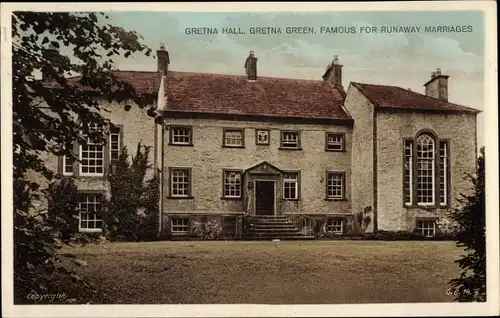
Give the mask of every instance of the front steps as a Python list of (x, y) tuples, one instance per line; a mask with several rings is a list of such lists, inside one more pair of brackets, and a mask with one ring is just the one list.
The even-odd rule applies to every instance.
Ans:
[(286, 240), (307, 240), (314, 239), (314, 236), (304, 236), (295, 225), (295, 224), (285, 216), (262, 216), (251, 216), (249, 220), (250, 224), (246, 234), (245, 239), (250, 240), (271, 240), (275, 239)]

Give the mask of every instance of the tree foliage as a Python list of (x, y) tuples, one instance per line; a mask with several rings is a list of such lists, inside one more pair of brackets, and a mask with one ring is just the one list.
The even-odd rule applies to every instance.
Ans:
[[(145, 239), (144, 236), (149, 237), (157, 233), (157, 227), (152, 229), (156, 224), (151, 222), (156, 220), (158, 209), (156, 178), (145, 182), (146, 173), (152, 167), (149, 163), (149, 156), (151, 147), (142, 145), (138, 143), (135, 155), (129, 161), (129, 155), (126, 147), (123, 148), (118, 159), (115, 171), (109, 176), (110, 190), (111, 195), (108, 204), (106, 223), (108, 238), (116, 240), (122, 240), (135, 241)], [(140, 211), (144, 213), (137, 213)]]
[(455, 296), (455, 301), (486, 301), (486, 255), (485, 216), (485, 169), (484, 146), (477, 161), (477, 172), (475, 176), (469, 175), (466, 178), (471, 181), (473, 187), (473, 191), (471, 195), (463, 195), (459, 200), (462, 204), (460, 208), (453, 212), (450, 217), (454, 223), (457, 230), (456, 237), (456, 243), (458, 247), (464, 248), (465, 254), (459, 259), (456, 262), (462, 271), (461, 276), (450, 281), (452, 291)]
[[(140, 108), (151, 103), (151, 97), (137, 93), (131, 85), (122, 81), (114, 75), (113, 57), (120, 55), (130, 57), (135, 53), (150, 55), (151, 50), (140, 42), (140, 38), (137, 34), (106, 23), (107, 16), (101, 13), (33, 12), (13, 12), (12, 20), (13, 140), (14, 220), (14, 274), (16, 301), (25, 301), (28, 292), (45, 293), (53, 285), (48, 276), (39, 273), (60, 273), (78, 286), (85, 286), (84, 282), (58, 262), (56, 252), (63, 245), (86, 238), (71, 230), (74, 205), (65, 200), (64, 195), (73, 196), (73, 186), (65, 181), (58, 181), (56, 173), (43, 160), (51, 155), (63, 155), (74, 156), (71, 152), (73, 141), (85, 141), (86, 135), (96, 141), (103, 139), (103, 134), (90, 130), (91, 124), (103, 125), (106, 129), (114, 127), (103, 115), (104, 110), (98, 101), (103, 100), (136, 103)], [(44, 210), (39, 211), (33, 208), (32, 201), (38, 199), (36, 192), (40, 189), (40, 183), (54, 182), (49, 192), (62, 191), (52, 203), (50, 211)], [(34, 172), (43, 176), (36, 181), (27, 182), (27, 174)], [(40, 69), (44, 76), (42, 81), (32, 75)]]

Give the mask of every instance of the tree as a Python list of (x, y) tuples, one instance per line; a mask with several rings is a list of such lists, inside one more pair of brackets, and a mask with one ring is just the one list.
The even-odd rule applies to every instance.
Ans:
[(123, 148), (118, 159), (115, 172), (109, 175), (110, 192), (111, 196), (108, 205), (107, 225), (108, 237), (118, 240), (124, 240), (135, 241), (139, 239), (138, 232), (144, 217), (138, 214), (139, 209), (143, 207), (143, 197), (147, 189), (145, 182), (146, 172), (152, 166), (148, 163), (149, 159), (150, 147), (142, 146), (140, 142), (137, 146), (136, 153), (130, 163), (128, 152), (126, 147)]
[(485, 168), (484, 147), (480, 150), (480, 155), (477, 161), (477, 172), (475, 176), (467, 175), (466, 177), (473, 185), (473, 193), (467, 196), (463, 195), (459, 200), (462, 206), (454, 211), (450, 216), (455, 225), (457, 231), (456, 236), (456, 245), (465, 249), (466, 254), (456, 261), (462, 272), (459, 278), (455, 278), (450, 281), (451, 289), (456, 301), (486, 301), (486, 247), (485, 224)]
[[(113, 56), (123, 55), (127, 58), (136, 53), (150, 55), (151, 50), (140, 42), (140, 38), (136, 33), (106, 24), (107, 15), (100, 13), (78, 13), (14, 12), (12, 19), (13, 129), (14, 233), (15, 266), (14, 271), (17, 301), (24, 301), (28, 292), (45, 293), (50, 284), (39, 276), (31, 275), (30, 272), (39, 271), (50, 273), (54, 271), (55, 251), (65, 244), (71, 244), (72, 238), (62, 237), (64, 222), (71, 211), (56, 208), (49, 211), (32, 211), (31, 203), (40, 187), (39, 182), (51, 182), (59, 177), (46, 166), (44, 159), (49, 155), (72, 155), (71, 150), (74, 141), (85, 142), (87, 137), (97, 141), (104, 141), (104, 133), (90, 129), (93, 123), (111, 129), (114, 125), (102, 116), (102, 109), (97, 99), (87, 91), (99, 92), (100, 98), (112, 101), (136, 103), (141, 108), (151, 104), (151, 97), (136, 93), (132, 85), (122, 81), (114, 75)], [(37, 182), (26, 182), (28, 172), (40, 173), (43, 178)], [(41, 70), (44, 76), (41, 81), (33, 77), (34, 70)], [(61, 267), (58, 271), (74, 278), (73, 274)], [(68, 54), (53, 49), (66, 49)], [(74, 283), (81, 284), (81, 280), (73, 279)], [(77, 78), (67, 79), (77, 73)], [(126, 105), (126, 111), (131, 107)]]

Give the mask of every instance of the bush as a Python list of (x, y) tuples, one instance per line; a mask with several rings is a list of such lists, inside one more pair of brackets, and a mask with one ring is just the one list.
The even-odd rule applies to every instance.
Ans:
[(192, 220), (192, 227), (191, 231), (193, 235), (202, 239), (221, 239), (223, 231), (222, 225), (218, 222), (214, 220), (207, 221), (206, 217), (199, 220)]
[[(151, 167), (149, 160), (150, 147), (143, 146), (139, 142), (135, 155), (130, 162), (126, 146), (122, 150), (113, 173), (109, 175), (110, 189), (110, 198), (108, 204), (108, 212), (106, 216), (106, 234), (109, 239), (123, 241), (151, 240), (157, 237), (158, 229), (158, 220), (159, 181), (156, 176), (145, 184), (145, 178), (147, 170)], [(141, 209), (144, 213), (138, 213)]]

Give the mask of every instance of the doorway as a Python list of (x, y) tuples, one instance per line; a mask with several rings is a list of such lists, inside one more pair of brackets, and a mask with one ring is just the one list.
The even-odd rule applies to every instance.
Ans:
[(275, 215), (275, 181), (255, 180), (255, 215)]

